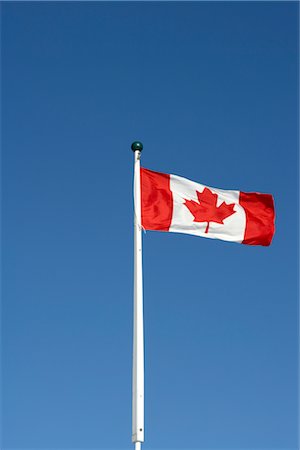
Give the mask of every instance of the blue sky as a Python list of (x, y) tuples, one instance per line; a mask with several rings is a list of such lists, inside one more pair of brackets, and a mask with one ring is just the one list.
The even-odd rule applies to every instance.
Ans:
[(142, 165), (150, 169), (177, 174), (218, 188), (273, 193), (276, 206), (276, 234), (270, 248), (254, 247), (171, 233), (146, 232), (144, 238), (145, 364), (146, 374), (145, 449), (243, 449), (294, 450), (298, 448), (298, 118), (298, 3), (294, 2), (49, 2), (2, 2), (2, 239), (2, 449), (131, 448), (132, 283), (133, 273), (132, 141), (143, 141)]

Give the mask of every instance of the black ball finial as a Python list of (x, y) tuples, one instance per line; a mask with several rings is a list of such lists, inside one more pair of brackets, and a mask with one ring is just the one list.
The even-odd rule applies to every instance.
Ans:
[(132, 143), (131, 148), (133, 152), (138, 151), (140, 151), (140, 153), (143, 149), (143, 144), (141, 142), (137, 141), (136, 141)]

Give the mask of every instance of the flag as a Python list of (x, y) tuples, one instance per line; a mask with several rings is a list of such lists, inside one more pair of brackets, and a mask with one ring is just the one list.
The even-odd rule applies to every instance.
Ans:
[(273, 195), (253, 192), (247, 193), (235, 190), (224, 190), (206, 186), (200, 183), (192, 181), (176, 175), (159, 173), (141, 167), (141, 225), (146, 230), (152, 230), (185, 233), (205, 237), (218, 239), (251, 245), (260, 245), (267, 246), (271, 243), (275, 229), (274, 223), (275, 217)]

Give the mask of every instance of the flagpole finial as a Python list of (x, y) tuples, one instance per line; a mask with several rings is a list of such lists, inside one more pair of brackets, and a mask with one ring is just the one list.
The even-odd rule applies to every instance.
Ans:
[(136, 141), (132, 143), (131, 148), (133, 152), (137, 151), (141, 152), (143, 149), (143, 145), (140, 141)]

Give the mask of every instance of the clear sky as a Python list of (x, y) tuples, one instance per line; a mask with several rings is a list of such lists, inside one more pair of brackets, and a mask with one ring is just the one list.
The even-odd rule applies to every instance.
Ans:
[(3, 187), (2, 408), (2, 449), (131, 449), (131, 395), (133, 271), (132, 140), (143, 141), (142, 165), (148, 169), (177, 174), (217, 188), (273, 193), (276, 206), (276, 234), (270, 248), (254, 247), (172, 233), (147, 232), (144, 237), (145, 365), (146, 371), (145, 450), (170, 449), (240, 449), (297, 450), (298, 271), (298, 3), (294, 2), (85, 2), (3, 2), (2, 9), (2, 150)]

